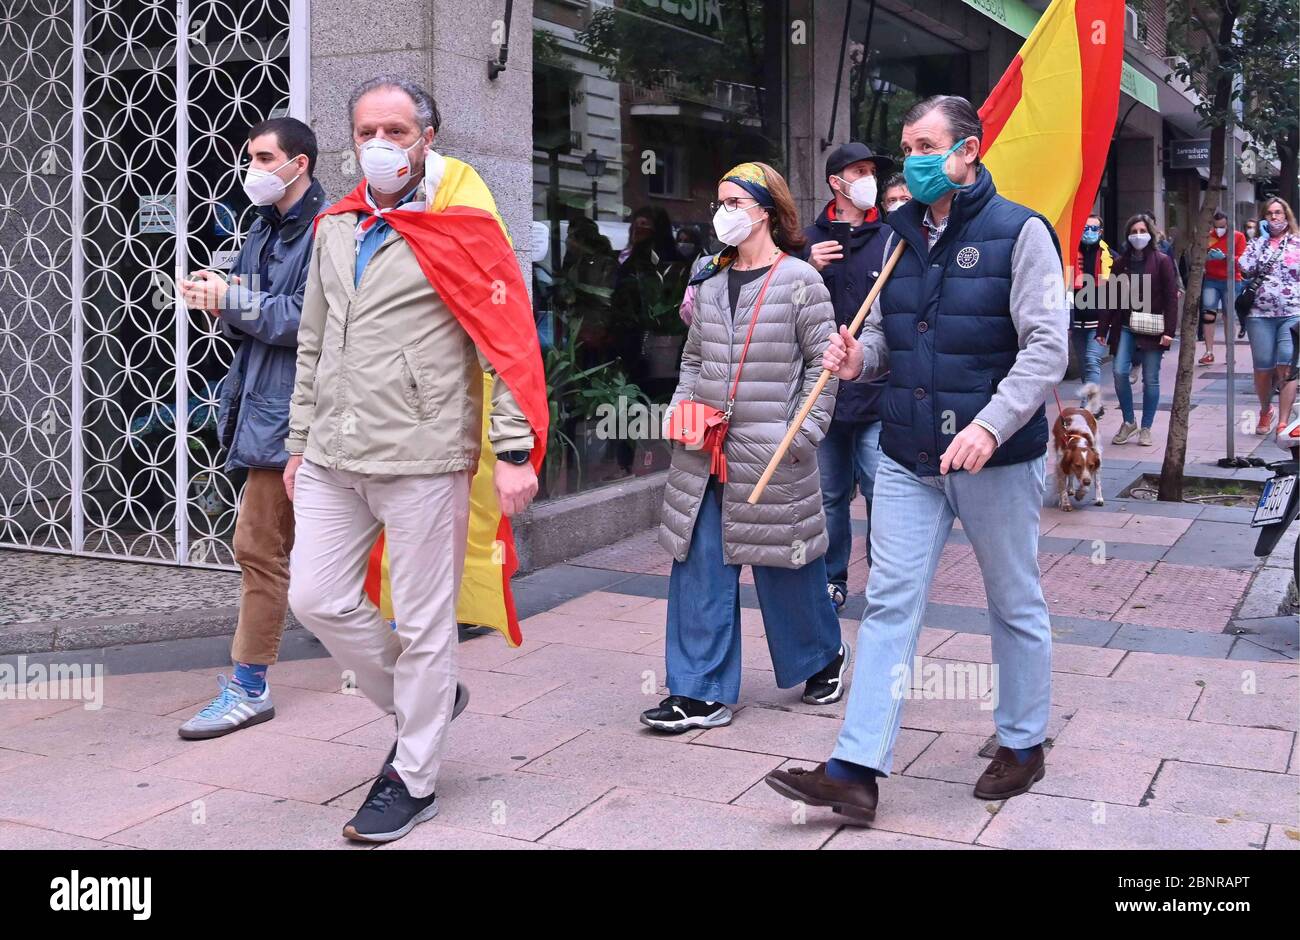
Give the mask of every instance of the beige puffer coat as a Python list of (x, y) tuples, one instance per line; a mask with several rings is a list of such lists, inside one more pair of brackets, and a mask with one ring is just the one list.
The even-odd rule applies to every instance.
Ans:
[[(830, 423), (838, 382), (830, 379), (756, 506), (747, 504), (748, 497), (821, 372), (821, 358), (835, 327), (833, 307), (819, 273), (804, 261), (786, 255), (771, 278), (743, 369), (725, 448), (728, 465), (723, 504), (723, 542), (725, 563), (797, 568), (825, 553), (827, 544), (816, 450)], [(733, 324), (726, 273), (720, 273), (699, 285), (690, 330), (683, 350), (679, 383), (672, 404), (691, 397), (725, 411), (727, 398), (763, 278), (752, 281), (742, 288)], [(698, 511), (709, 477), (709, 458), (706, 450), (690, 451), (674, 443), (661, 517), (659, 541), (678, 561), (685, 561)]]

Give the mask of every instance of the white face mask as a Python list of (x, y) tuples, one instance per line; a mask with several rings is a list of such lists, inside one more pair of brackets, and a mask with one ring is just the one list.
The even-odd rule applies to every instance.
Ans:
[(385, 139), (377, 138), (366, 141), (359, 149), (359, 161), (367, 182), (374, 191), (386, 194), (397, 193), (409, 184), (412, 178), (412, 166), (410, 160), (410, 151), (424, 142), (422, 137), (405, 150), (397, 144)]
[(1218, 237), (1222, 237), (1226, 235), (1227, 229), (1226, 227), (1216, 227), (1215, 232)]
[(743, 242), (749, 235), (755, 222), (749, 215), (748, 207), (729, 212), (725, 207), (719, 207), (713, 218), (713, 225), (716, 237), (725, 245), (734, 247)]
[(1136, 233), (1128, 235), (1128, 240), (1133, 247), (1138, 250), (1144, 250), (1151, 241), (1151, 235), (1148, 233)]
[(898, 199), (890, 202), (885, 205), (885, 209), (886, 213), (892, 213), (906, 204), (907, 200), (903, 199)]
[(877, 197), (877, 183), (874, 175), (868, 175), (859, 178), (850, 183), (842, 177), (835, 177), (840, 180), (841, 188), (840, 192), (846, 195), (857, 209), (865, 211), (875, 205)]
[(243, 185), (244, 191), (254, 206), (267, 206), (276, 203), (284, 196), (288, 186), (295, 182), (301, 175), (296, 176), (287, 183), (277, 175), (278, 170), (294, 161), (294, 157), (270, 172), (249, 166)]

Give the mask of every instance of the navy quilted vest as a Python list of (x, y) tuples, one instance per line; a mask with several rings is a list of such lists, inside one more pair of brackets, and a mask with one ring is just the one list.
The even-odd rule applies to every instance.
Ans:
[[(1010, 371), (1020, 348), (1010, 312), (1012, 256), (1016, 240), (1025, 222), (1038, 214), (998, 195), (990, 173), (981, 165), (975, 183), (954, 198), (947, 228), (931, 251), (922, 222), (926, 206), (914, 200), (890, 215), (891, 228), (909, 244), (881, 294), (883, 326), (889, 350), (889, 381), (881, 399), (881, 447), (889, 457), (921, 476), (938, 474), (941, 456), (955, 436), (987, 405), (1003, 377)], [(987, 466), (1006, 465), (1033, 459), (1045, 453), (1049, 430), (1044, 409), (1041, 405), (1031, 419), (998, 447)], [(1055, 244), (1053, 227), (1044, 220)]]

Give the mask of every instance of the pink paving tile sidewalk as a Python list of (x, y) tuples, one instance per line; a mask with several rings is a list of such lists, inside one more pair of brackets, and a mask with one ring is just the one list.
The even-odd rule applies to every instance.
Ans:
[(1154, 565), (1149, 576), (1143, 579), (1116, 614), (1114, 619), (1139, 624), (1215, 633), (1222, 633), (1250, 582), (1253, 572), (1174, 564), (1161, 562)]
[[(884, 783), (876, 829), (847, 829), (829, 812), (793, 807), (762, 783), (768, 770), (826, 759), (838, 733), (845, 705), (810, 706), (774, 684), (758, 610), (742, 610), (743, 689), (731, 726), (664, 739), (639, 725), (637, 714), (664, 694), (663, 646), (666, 600), (608, 590), (585, 593), (524, 621), (525, 646), (512, 650), (495, 634), (462, 643), (457, 656), (472, 703), (451, 729), (440, 785), (441, 815), (390, 848), (1060, 848), (1300, 848), (1298, 719), (1300, 679), (1295, 663), (1250, 663), (1064, 644), (1055, 647), (1047, 775), (1030, 793), (998, 805), (974, 799), (970, 787), (987, 762), (979, 754), (994, 729), (992, 714), (971, 700), (917, 699), (903, 704), (894, 775)], [(104, 708), (91, 712), (67, 701), (0, 701), (0, 847), (354, 847), (338, 831), (362, 798), (394, 733), (394, 722), (344, 685), (339, 665), (326, 657), (273, 666), (277, 719), (216, 741), (181, 742), (174, 727), (212, 694), (215, 668), (108, 677)], [(1052, 614), (1146, 625), (1154, 629), (1222, 633), (1248, 584), (1251, 573), (1205, 567), (1042, 552), (1043, 588)], [(1186, 520), (1123, 512), (1061, 512), (1045, 507), (1042, 530), (1051, 536), (1169, 546), (1189, 528)], [(956, 540), (943, 548), (931, 601), (977, 609), (987, 604), (972, 549)], [(574, 560), (573, 564), (638, 574), (667, 575), (672, 563), (650, 530)], [(989, 663), (989, 637), (925, 627), (916, 652), (934, 662)], [(867, 578), (864, 540), (854, 537), (849, 588), (860, 595)], [(857, 623), (843, 620), (845, 636), (856, 637)]]

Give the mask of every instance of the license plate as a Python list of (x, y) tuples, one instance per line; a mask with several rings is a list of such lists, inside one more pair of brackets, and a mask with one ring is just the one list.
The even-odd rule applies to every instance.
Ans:
[(1268, 480), (1256, 506), (1251, 525), (1257, 527), (1272, 524), (1284, 518), (1297, 480), (1296, 474), (1283, 477), (1277, 477)]

